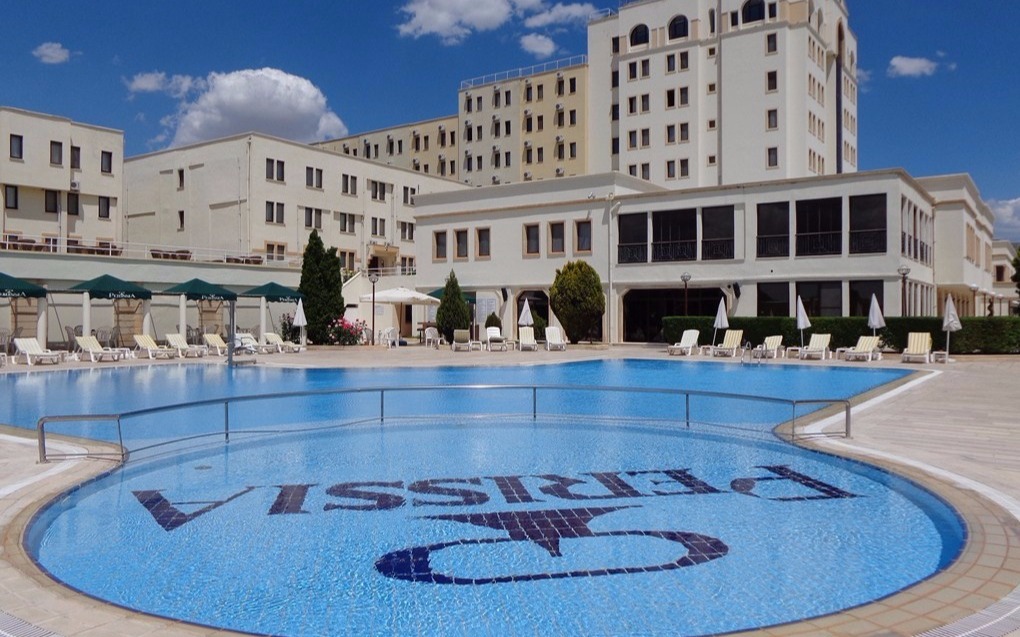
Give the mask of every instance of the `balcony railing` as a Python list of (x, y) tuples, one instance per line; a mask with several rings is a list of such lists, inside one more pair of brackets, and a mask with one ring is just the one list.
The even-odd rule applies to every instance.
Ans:
[(619, 244), (618, 249), (618, 262), (622, 264), (627, 263), (648, 263), (648, 245), (645, 243), (631, 243), (629, 244)]
[(734, 258), (734, 241), (733, 238), (702, 240), (702, 260), (721, 260)]
[(835, 232), (798, 233), (796, 240), (797, 256), (834, 255), (838, 255), (842, 253), (842, 249), (841, 232)]
[(789, 235), (784, 234), (782, 235), (759, 235), (757, 239), (757, 258), (780, 257), (789, 257), (790, 243)]
[(851, 231), (849, 234), (849, 252), (852, 254), (875, 253), (886, 253), (887, 233), (885, 229), (880, 230), (867, 230)]
[(661, 241), (652, 243), (652, 262), (691, 261), (697, 260), (697, 240), (679, 240), (677, 241)]

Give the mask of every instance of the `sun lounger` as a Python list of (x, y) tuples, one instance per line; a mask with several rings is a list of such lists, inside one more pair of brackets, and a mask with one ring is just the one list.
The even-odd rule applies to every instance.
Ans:
[(547, 351), (551, 351), (556, 350), (565, 351), (566, 347), (566, 343), (560, 328), (556, 326), (550, 326), (546, 328), (546, 347)]
[(844, 359), (848, 361), (853, 360), (864, 360), (868, 361), (875, 360), (880, 360), (881, 354), (879, 347), (880, 336), (860, 336), (856, 345), (850, 348), (844, 349)]
[(202, 335), (207, 346), (216, 353), (216, 355), (221, 356), (226, 355), (228, 347), (219, 334), (213, 333), (207, 333)]
[(301, 346), (288, 340), (284, 341), (280, 335), (272, 332), (267, 332), (265, 335), (266, 344), (275, 347), (279, 353), (297, 353), (301, 351)]
[(913, 332), (908, 334), (908, 341), (907, 346), (902, 353), (902, 362), (922, 362), (927, 363), (931, 362), (932, 337), (929, 333), (923, 332)]
[(451, 350), (456, 351), (463, 349), (470, 351), (472, 347), (469, 330), (465, 329), (454, 329), (453, 340), (451, 344)]
[(136, 334), (132, 335), (137, 347), (137, 351), (146, 353), (149, 359), (165, 358), (168, 359), (175, 357), (177, 353), (173, 348), (160, 347), (155, 342), (150, 335)]
[(755, 347), (752, 351), (752, 355), (756, 358), (778, 358), (780, 353), (780, 349), (782, 345), (782, 335), (773, 335), (765, 338), (763, 343)]
[(534, 334), (534, 328), (531, 326), (523, 326), (519, 328), (519, 338), (517, 346), (520, 351), (528, 350), (537, 351), (538, 347)]
[(486, 328), (486, 335), (485, 346), (487, 350), (491, 352), (495, 347), (504, 351), (508, 350), (506, 341), (502, 335), (499, 327), (492, 326)]
[(175, 349), (179, 357), (183, 358), (192, 357), (203, 357), (208, 351), (206, 347), (188, 344), (184, 335), (177, 333), (168, 333), (165, 336), (168, 347)]
[[(55, 364), (61, 362), (66, 355), (66, 352), (52, 350), (43, 348), (35, 337), (27, 337), (14, 339), (16, 350), (19, 355), (23, 356), (26, 364), (30, 366), (36, 363), (46, 363)], [(17, 356), (15, 356), (15, 361), (17, 360)]]
[(684, 331), (679, 342), (667, 346), (667, 353), (670, 355), (692, 355), (694, 350), (698, 347), (699, 330), (693, 329), (689, 329)]
[(87, 356), (91, 362), (118, 361), (126, 357), (125, 349), (117, 348), (103, 347), (95, 336), (89, 336), (76, 336), (75, 340), (80, 350), (79, 356), (82, 360)]
[(235, 353), (242, 351), (254, 354), (258, 353), (267, 354), (277, 353), (278, 349), (274, 346), (270, 345), (264, 345), (259, 343), (252, 334), (245, 332), (236, 332), (235, 349)]
[(711, 347), (711, 352), (712, 356), (717, 356), (736, 357), (737, 353), (741, 346), (743, 330), (730, 329), (725, 332), (723, 341), (720, 345)]
[(799, 355), (799, 359), (805, 359), (816, 358), (823, 360), (828, 357), (830, 353), (829, 348), (829, 343), (831, 338), (830, 334), (817, 334), (812, 334), (808, 345), (800, 350)]

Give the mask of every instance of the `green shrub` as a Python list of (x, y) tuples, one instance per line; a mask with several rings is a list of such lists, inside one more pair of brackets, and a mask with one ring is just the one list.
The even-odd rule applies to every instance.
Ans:
[(458, 282), (455, 273), (451, 270), (446, 282), (442, 299), (436, 313), (436, 320), (437, 328), (448, 342), (453, 342), (453, 334), (455, 329), (468, 329), (471, 321), (470, 310), (467, 303), (464, 299)]
[(486, 317), (485, 324), (485, 328), (494, 327), (499, 327), (502, 331), (502, 323), (498, 316), (493, 312)]
[(575, 343), (589, 335), (601, 321), (605, 310), (605, 299), (599, 275), (589, 264), (583, 261), (573, 261), (565, 264), (562, 269), (557, 270), (555, 279), (549, 291), (550, 306), (560, 322), (569, 341)]

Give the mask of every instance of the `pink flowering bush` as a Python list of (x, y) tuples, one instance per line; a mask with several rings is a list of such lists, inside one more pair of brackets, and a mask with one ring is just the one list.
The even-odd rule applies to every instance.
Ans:
[(350, 321), (343, 317), (339, 317), (330, 322), (327, 327), (327, 332), (329, 344), (345, 346), (350, 345), (356, 345), (360, 343), (366, 328), (366, 322), (362, 320)]

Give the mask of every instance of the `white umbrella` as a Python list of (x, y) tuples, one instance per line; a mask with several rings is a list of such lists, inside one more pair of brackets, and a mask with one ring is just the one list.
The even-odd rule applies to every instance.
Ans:
[(725, 301), (725, 298), (721, 298), (713, 326), (715, 328), (713, 334), (713, 344), (715, 344), (717, 332), (718, 329), (728, 329), (729, 327)]
[(302, 300), (299, 298), (292, 325), (300, 328), (300, 343), (302, 346), (306, 345), (306, 332), (307, 320), (304, 312)]
[(873, 331), (873, 337), (875, 334), (877, 329), (884, 328), (886, 325), (882, 312), (875, 294), (873, 292), (871, 300), (868, 317), (868, 325)]
[(530, 326), (534, 324), (534, 323), (528, 300), (529, 299), (525, 299), (519, 318), (518, 325), (523, 326)]
[(946, 356), (944, 360), (947, 364), (949, 360), (949, 355), (950, 333), (962, 329), (962, 325), (953, 300), (952, 296), (948, 295), (946, 301), (943, 324), (943, 329), (946, 333)]
[[(440, 300), (426, 294), (409, 289), (405, 287), (397, 287), (375, 292), (375, 303), (394, 304), (431, 305), (440, 305)], [(361, 302), (373, 302), (373, 294), (365, 294), (360, 297)]]
[(804, 348), (803, 330), (811, 327), (811, 323), (808, 317), (801, 298), (798, 294), (797, 298), (796, 319), (796, 327), (800, 330), (801, 342), (801, 347)]

